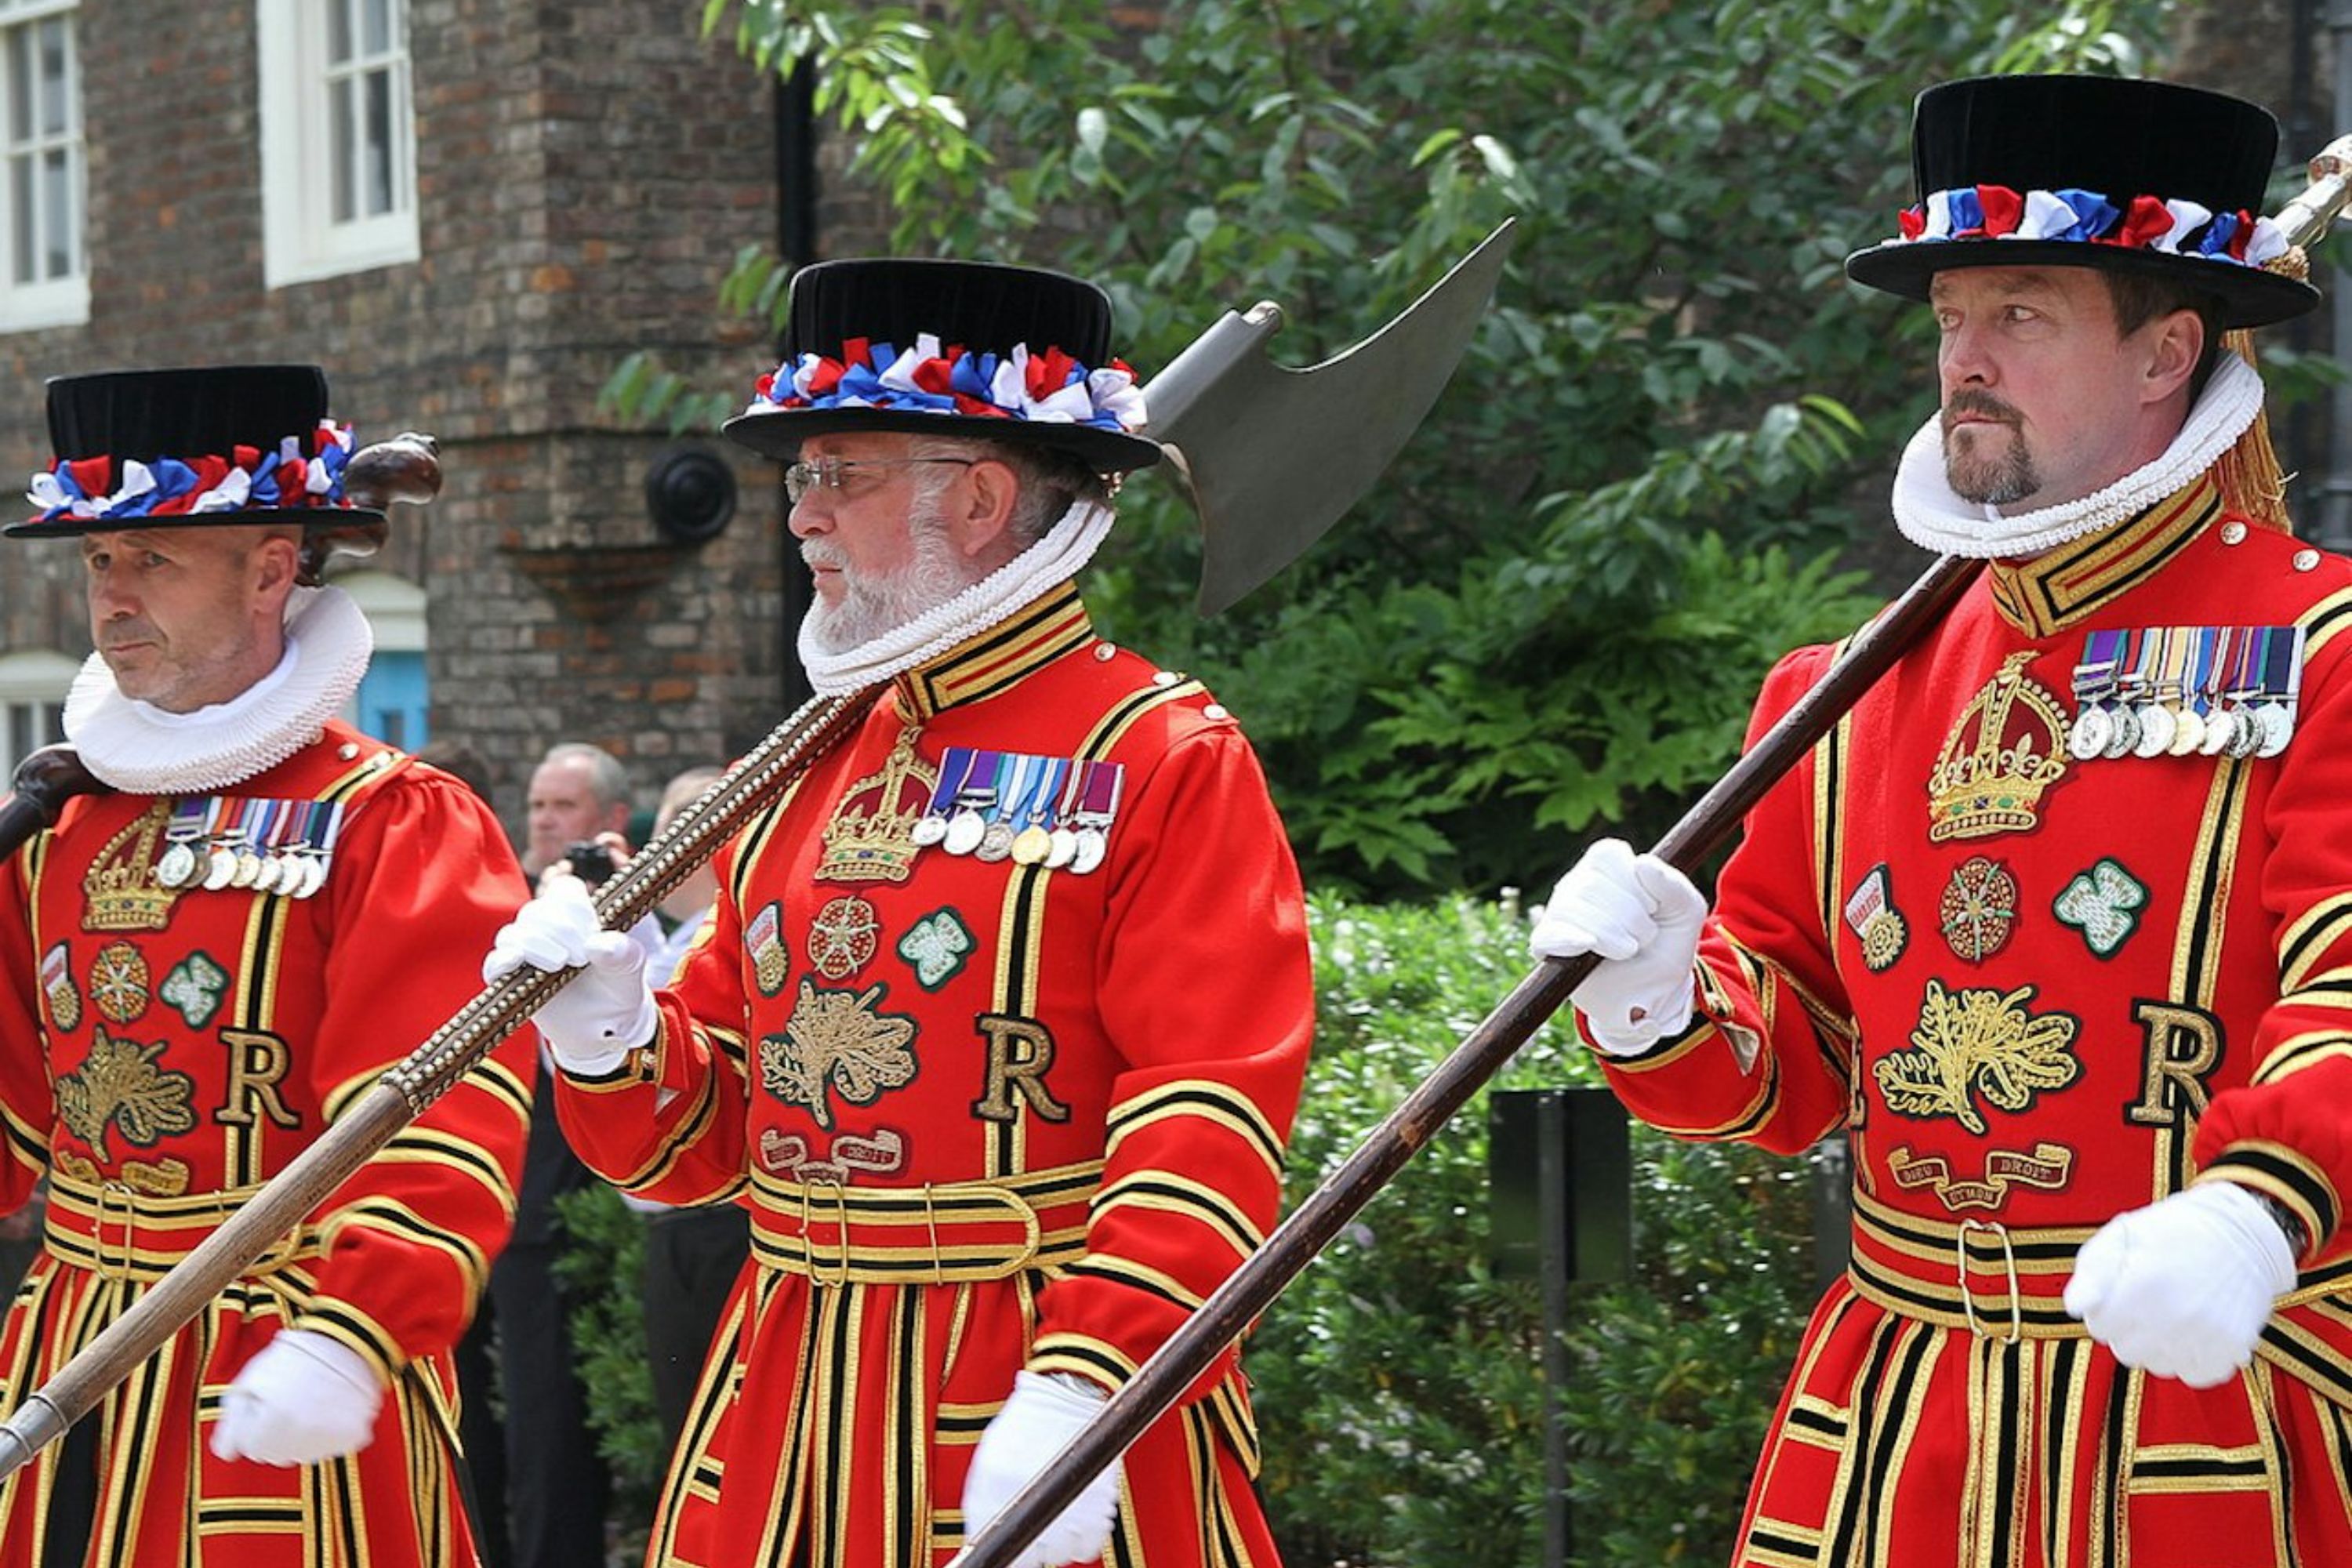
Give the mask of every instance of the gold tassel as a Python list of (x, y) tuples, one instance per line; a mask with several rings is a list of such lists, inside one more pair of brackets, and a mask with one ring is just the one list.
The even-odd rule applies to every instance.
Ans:
[[(2293, 534), (2285, 502), (2285, 481), (2269, 436), (2267, 412), (2264, 408), (2218, 462), (2215, 470), (2226, 508), (2261, 526)], [(2267, 266), (2267, 269), (2299, 280), (2308, 279), (2308, 260), (2301, 247), (2293, 247)], [(2228, 331), (2223, 341), (2225, 349), (2238, 353), (2250, 365), (2259, 365), (2251, 331), (2243, 328)]]

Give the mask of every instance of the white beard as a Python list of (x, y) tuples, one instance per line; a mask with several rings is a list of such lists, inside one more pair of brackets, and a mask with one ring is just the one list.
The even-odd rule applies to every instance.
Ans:
[(947, 600), (840, 652), (828, 652), (811, 645), (811, 619), (805, 616), (800, 630), (798, 653), (814, 692), (827, 696), (851, 692), (916, 668), (1008, 619), (1082, 569), (1108, 531), (1115, 518), (1109, 507), (1081, 500), (1074, 503), (1038, 542)]
[[(844, 574), (845, 594), (838, 603), (829, 604), (819, 596), (807, 611), (800, 636), (803, 645), (830, 656), (847, 652), (910, 622), (955, 597), (976, 580), (955, 553), (933, 506), (923, 506), (908, 521), (913, 558), (890, 574), (860, 578)], [(809, 540), (801, 547), (803, 559), (811, 564), (845, 565), (841, 552), (823, 540)]]

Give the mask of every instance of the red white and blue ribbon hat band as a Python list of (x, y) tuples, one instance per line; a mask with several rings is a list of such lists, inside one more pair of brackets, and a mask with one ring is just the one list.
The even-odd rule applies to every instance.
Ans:
[(1856, 282), (1922, 300), (1936, 272), (1955, 267), (2078, 265), (2168, 279), (2213, 296), (2227, 327), (2256, 327), (2302, 314), (2319, 301), (2310, 285), (2265, 268), (2287, 248), (2283, 236), (2261, 212), (2277, 144), (2277, 125), (2264, 109), (2226, 95), (2161, 82), (2074, 76), (1973, 78), (1931, 88), (1916, 101), (1913, 140), (1916, 204), (1898, 216), (1896, 237), (1849, 257), (1845, 269)]
[(1033, 268), (941, 260), (861, 258), (804, 268), (793, 279), (787, 341), (782, 363), (758, 380), (750, 405), (724, 426), (728, 437), (768, 456), (790, 458), (808, 437), (837, 431), (884, 431), (995, 440), (1061, 450), (1106, 473), (1157, 463), (1160, 447), (1144, 436), (1145, 401), (1133, 370), (1108, 353), (1111, 306), (1100, 289), (1071, 277)]
[(117, 530), (295, 521), (341, 525), (383, 521), (381, 510), (355, 506), (345, 492), (342, 476), (355, 446), (351, 429), (326, 417), (326, 379), (316, 367), (270, 365), (119, 372), (53, 379), (48, 384), (49, 426), (56, 458), (32, 477), (26, 496), (37, 515), (4, 530), (15, 537), (59, 537)]

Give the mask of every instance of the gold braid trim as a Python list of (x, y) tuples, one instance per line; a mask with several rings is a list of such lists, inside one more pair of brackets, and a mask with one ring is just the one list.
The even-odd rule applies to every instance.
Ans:
[[(2285, 480), (2270, 438), (2266, 410), (2260, 412), (2214, 468), (2228, 509), (2260, 525), (2293, 535), (2285, 503)], [(2266, 270), (2303, 281), (2308, 278), (2309, 263), (2302, 247), (2292, 247), (2266, 266)], [(2249, 364), (2259, 368), (2251, 330), (2240, 328), (2224, 333), (2223, 348), (2238, 353)]]

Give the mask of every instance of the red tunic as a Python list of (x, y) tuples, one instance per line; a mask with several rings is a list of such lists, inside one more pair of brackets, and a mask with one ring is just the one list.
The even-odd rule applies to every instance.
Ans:
[[(1700, 1020), (1687, 1035), (1608, 1070), (1628, 1107), (1667, 1131), (1795, 1151), (1843, 1126), (1854, 1156), (1853, 1267), (1818, 1310), (1761, 1461), (1738, 1561), (1756, 1564), (2163, 1565), (2352, 1563), (2345, 1461), (2352, 1394), (2341, 1195), (2352, 1190), (2352, 843), (2341, 830), (2352, 780), (2352, 564), (2224, 514), (2210, 479), (2104, 534), (1990, 573), (1754, 813), (1724, 876), (1701, 952)], [(2245, 1376), (2210, 1392), (2120, 1369), (2060, 1302), (2078, 1246), (2113, 1215), (2223, 1175), (2289, 1205), (2320, 1242)], [(2259, 638), (2198, 637), (2214, 627), (2303, 629), (2300, 706), (2291, 741), (2274, 755), (2070, 755), (2077, 669), (2120, 629), (2151, 670), (2193, 675), (2197, 647), (2259, 647)], [(1822, 673), (1829, 649), (1792, 654), (1768, 682), (1750, 734), (1759, 734)]]
[[(316, 743), (226, 793), (226, 800), (341, 804), (342, 816), (325, 876), (311, 897), (157, 883), (177, 798), (113, 795), (77, 799), (8, 865), (0, 911), (0, 1037), (41, 1046), (0, 1056), (0, 1211), (23, 1204), (45, 1172), (50, 1180), (47, 1241), (0, 1332), (0, 1387), (9, 1405), (42, 1383), (320, 1133), (330, 1121), (478, 992), (480, 956), (523, 892), (510, 849), (489, 810), (459, 783), (332, 722)], [(87, 1561), (122, 1568), (468, 1564), (478, 1560), (459, 1500), (450, 1347), (468, 1320), (489, 1258), (509, 1228), (534, 1063), (519, 1036), (440, 1100), (100, 1404), (98, 1529)], [(281, 1327), (330, 1334), (382, 1368), (391, 1384), (371, 1445), (346, 1458), (294, 1469), (215, 1459), (208, 1447), (223, 1389)], [(0, 1489), (0, 1568), (44, 1563), (46, 1508), (64, 1444), (54, 1444)]]
[[(971, 1447), (1024, 1364), (1119, 1384), (1260, 1241), (1277, 1213), (1281, 1149), (1299, 1092), (1312, 1025), (1311, 977), (1297, 873), (1252, 752), (1199, 686), (1099, 641), (1068, 587), (892, 686), (860, 730), (721, 856), (717, 909), (663, 1005), (659, 1040), (608, 1081), (560, 1080), (559, 1106), (571, 1140), (590, 1164), (627, 1188), (673, 1204), (742, 1200), (753, 1217), (753, 1256), (730, 1305), (659, 1510), (649, 1557), (656, 1565), (787, 1562), (811, 1568), (909, 1568), (946, 1562), (964, 1539), (959, 1500)], [(1167, 1565), (1274, 1561), (1252, 1488), (1255, 1433), (1241, 1380), (1229, 1357), (1127, 1454), (1121, 1562)], [(914, 844), (941, 768), (974, 756), (1003, 794), (1050, 801), (1042, 827), (1118, 794), (1100, 864), (1088, 872)]]

